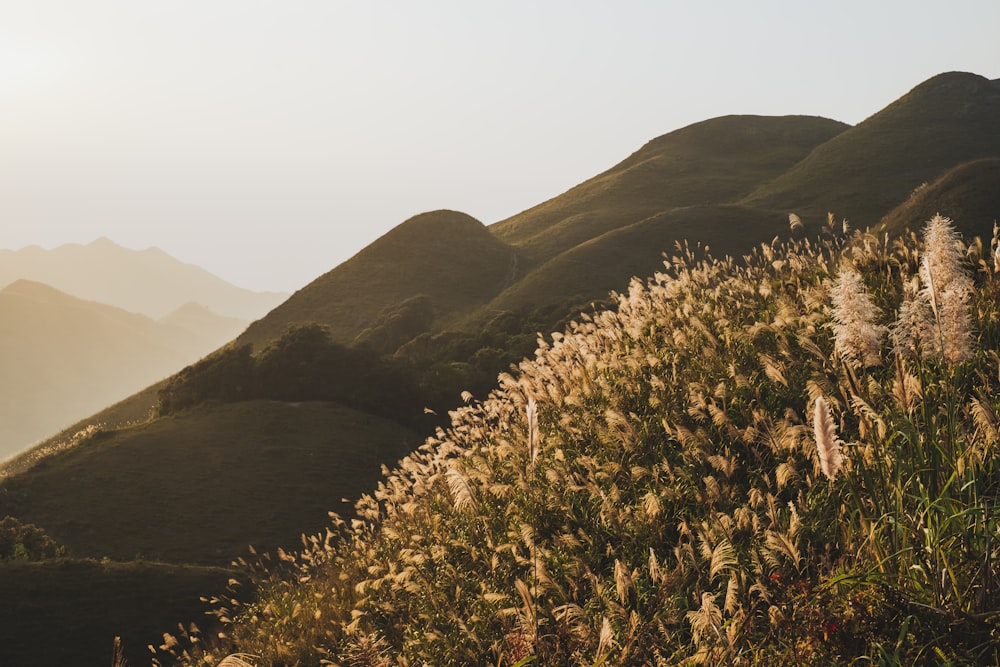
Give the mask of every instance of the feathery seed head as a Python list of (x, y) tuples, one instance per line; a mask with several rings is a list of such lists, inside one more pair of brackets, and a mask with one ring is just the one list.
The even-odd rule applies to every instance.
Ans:
[(835, 479), (843, 464), (840, 445), (836, 437), (836, 429), (826, 403), (822, 397), (818, 397), (815, 402), (814, 411), (814, 434), (821, 471), (831, 481)]
[(473, 494), (468, 480), (461, 469), (455, 464), (446, 471), (445, 475), (447, 482), (454, 504), (456, 511), (461, 512), (467, 511), (475, 513), (478, 509), (478, 504)]
[(530, 464), (534, 465), (538, 455), (539, 449), (539, 438), (537, 416), (537, 404), (534, 398), (529, 398), (526, 407), (526, 416), (528, 429), (529, 459)]
[(890, 333), (895, 353), (903, 358), (912, 360), (918, 358), (921, 348), (921, 340), (924, 332), (930, 331), (932, 327), (932, 317), (930, 305), (919, 291), (919, 280), (915, 277), (903, 284), (903, 300), (900, 305), (896, 320), (890, 327)]
[(803, 223), (800, 217), (795, 213), (789, 213), (788, 218), (791, 232), (796, 232), (801, 231), (804, 227)]
[(933, 323), (925, 322), (921, 337), (923, 356), (945, 362), (952, 366), (972, 356), (973, 336), (968, 305), (972, 292), (972, 281), (963, 266), (964, 254), (958, 233), (951, 225), (951, 220), (936, 214), (928, 223), (924, 231), (925, 253), (921, 261), (920, 274), (924, 287), (921, 294), (929, 305), (934, 317)]
[(882, 337), (888, 328), (874, 323), (880, 315), (880, 311), (872, 300), (859, 273), (852, 268), (844, 268), (839, 273), (830, 291), (834, 309), (830, 326), (835, 334), (835, 349), (843, 359), (866, 366), (875, 366), (881, 363), (878, 352)]

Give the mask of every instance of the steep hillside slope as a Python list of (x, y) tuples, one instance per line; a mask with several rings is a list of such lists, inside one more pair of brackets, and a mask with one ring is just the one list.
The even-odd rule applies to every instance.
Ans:
[(994, 223), (1000, 222), (1000, 157), (977, 160), (959, 165), (932, 182), (920, 186), (901, 204), (888, 213), (875, 228), (876, 232), (897, 235), (908, 229), (915, 229), (915, 221), (928, 219), (939, 212), (948, 211), (955, 219), (957, 229), (968, 238), (978, 236), (986, 243), (992, 236)]
[(559, 196), (491, 226), (491, 231), (504, 241), (522, 248), (535, 260), (542, 261), (605, 233), (670, 209), (698, 205), (724, 204), (736, 200), (795, 165), (812, 150), (848, 128), (845, 124), (822, 118), (799, 116), (771, 117), (747, 116), (726, 116), (697, 123), (654, 139), (619, 164)]
[(124, 248), (104, 237), (86, 245), (68, 244), (49, 250), (34, 245), (17, 251), (0, 250), (0, 288), (20, 278), (44, 283), (81, 299), (97, 301), (159, 319), (189, 302), (197, 302), (220, 315), (248, 320), (258, 318), (286, 298), (286, 294), (274, 292), (256, 292), (237, 287), (194, 265), (181, 262), (155, 247), (137, 251)]
[(20, 280), (0, 290), (0, 413), (0, 459), (4, 459), (38, 439), (52, 434), (71, 423), (168, 375), (213, 349), (218, 340), (207, 340), (178, 327), (160, 324), (146, 317), (101, 304), (77, 299), (40, 283)]
[[(431, 386), (457, 406), (468, 367), (476, 366), (491, 388), (498, 372), (523, 355), (514, 338), (534, 349), (536, 331), (548, 332), (565, 312), (543, 306), (627, 290), (628, 278), (660, 267), (660, 252), (671, 252), (679, 238), (706, 239), (718, 254), (788, 235), (787, 206), (778, 200), (773, 211), (711, 200), (712, 192), (741, 196), (831, 137), (838, 139), (847, 126), (818, 118), (754, 119), (732, 117), (708, 122), (661, 138), (667, 148), (689, 141), (682, 158), (643, 150), (610, 171), (555, 199), (510, 220), (487, 228), (464, 214), (442, 211), (416, 216), (293, 296), (241, 337), (261, 352), (290, 326), (318, 321), (332, 327), (341, 343), (356, 341), (384, 355), (398, 348), (422, 390)], [(370, 487), (378, 463), (390, 463), (422, 438), (395, 424), (342, 407), (255, 401), (224, 404), (210, 396), (201, 406), (133, 428), (116, 427), (148, 412), (164, 382), (79, 423), (66, 435), (103, 420), (116, 425), (59, 454), (23, 456), (0, 486), (0, 517), (8, 510), (42, 525), (80, 554), (154, 557), (197, 562), (223, 562), (250, 541), (263, 545), (286, 544), (299, 532), (320, 526), (326, 510), (347, 507), (339, 501)], [(778, 388), (789, 372), (771, 363), (803, 340), (788, 334), (787, 300), (800, 298), (796, 290), (817, 289), (809, 280), (789, 275), (790, 266), (765, 262), (760, 271), (786, 272), (770, 283), (757, 272), (745, 300), (760, 318), (716, 345), (753, 357), (751, 371), (733, 378), (734, 393), (749, 401), (758, 387)], [(574, 417), (547, 435), (572, 448), (588, 436), (613, 445), (631, 436), (616, 416), (584, 396)], [(696, 402), (705, 393), (690, 393), (683, 381), (684, 365), (651, 367), (648, 357), (634, 356), (634, 368), (658, 374), (657, 405), (626, 393), (615, 399), (622, 416), (646, 418), (670, 391)], [(715, 363), (700, 353), (713, 351), (692, 319), (669, 343), (696, 363)], [(606, 382), (608, 369), (637, 348), (612, 349), (606, 365), (593, 369), (589, 352), (567, 372), (582, 381)], [(618, 467), (600, 481), (610, 509), (631, 474), (648, 481), (643, 470)], [(658, 336), (669, 318), (690, 318), (706, 305), (707, 297), (692, 299), (648, 326)], [(692, 485), (707, 484), (700, 475), (722, 480), (726, 470), (710, 471), (695, 441), (686, 439), (694, 458)], [(615, 556), (598, 547), (601, 589), (608, 600), (618, 585), (612, 579)], [(514, 528), (526, 543), (500, 545), (523, 562), (533, 547), (522, 525)], [(809, 328), (821, 314), (811, 313), (800, 333), (829, 345), (828, 327)], [(799, 128), (788, 145), (765, 141), (787, 123)], [(650, 426), (657, 457), (671, 435), (654, 420)], [(542, 412), (566, 387), (548, 382), (540, 406)], [(643, 497), (628, 509), (630, 521), (656, 506)], [(769, 452), (769, 424), (751, 423), (764, 434), (751, 444)], [(671, 607), (668, 622), (684, 633), (684, 609)], [(481, 525), (457, 521), (454, 536), (477, 531)], [(708, 416), (687, 426), (678, 439), (709, 425)], [(648, 521), (653, 530), (672, 530), (661, 514)], [(588, 493), (590, 511), (605, 507), (600, 493)], [(817, 195), (817, 212), (842, 211)], [(317, 365), (301, 357), (287, 375)], [(755, 159), (753, 126), (764, 127)], [(509, 489), (501, 485), (489, 491), (500, 503)], [(699, 321), (708, 328), (729, 326), (706, 316)], [(602, 618), (591, 615), (593, 637), (602, 630)], [(722, 380), (713, 376), (703, 381), (707, 393)], [(396, 562), (398, 550), (388, 549), (382, 562)], [(510, 325), (495, 337), (491, 321)], [(989, 123), (969, 126), (969, 132), (992, 130)], [(685, 590), (677, 599), (698, 601), (697, 595)], [(772, 345), (766, 357), (756, 357), (762, 345)], [(542, 314), (525, 320), (517, 309)], [(795, 420), (798, 415), (784, 411), (777, 419)], [(626, 627), (611, 616), (615, 633)], [(703, 495), (698, 506), (709, 507), (712, 499)], [(802, 459), (794, 471), (808, 476)], [(726, 267), (732, 277), (741, 269), (737, 264)], [(508, 312), (502, 318), (483, 304)], [(397, 345), (412, 336), (419, 345)], [(370, 455), (357, 469), (349, 463)], [(831, 183), (811, 184), (818, 193)], [(448, 510), (446, 496), (435, 509)], [(732, 441), (725, 432), (713, 442)], [(802, 432), (797, 421), (787, 433)], [(729, 158), (747, 169), (742, 175)], [(597, 581), (574, 576), (569, 582)]]
[(1000, 156), (1000, 83), (974, 74), (952, 72), (933, 77), (881, 111), (818, 147), (802, 162), (749, 195), (740, 202), (749, 206), (799, 212), (803, 217), (824, 216), (828, 210), (848, 218), (859, 227), (874, 226), (890, 209), (903, 202), (917, 186), (934, 180), (955, 165), (980, 158)]
[(409, 301), (412, 313), (402, 313), (410, 320), (407, 333), (412, 337), (457, 313), (488, 300), (519, 275), (518, 254), (493, 236), (482, 223), (467, 215), (452, 211), (436, 211), (415, 216), (396, 227), (351, 258), (297, 292), (263, 319), (252, 324), (240, 338), (240, 342), (252, 342), (259, 346), (279, 336), (292, 325), (314, 322), (327, 325), (336, 341), (349, 344), (367, 329), (388, 323), (402, 303)]

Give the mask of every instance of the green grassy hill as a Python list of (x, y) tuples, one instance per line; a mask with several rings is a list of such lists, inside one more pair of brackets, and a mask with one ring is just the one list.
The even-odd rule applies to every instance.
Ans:
[[(451, 425), (393, 471), (357, 506), (362, 521), (342, 530), (342, 540), (313, 545), (278, 569), (246, 573), (261, 595), (253, 605), (226, 602), (227, 640), (201, 648), (185, 665), (215, 664), (232, 652), (253, 654), (255, 664), (602, 665), (983, 665), (1000, 661), (996, 586), (1000, 490), (1000, 383), (995, 354), (1000, 340), (1000, 275), (961, 248), (946, 223), (936, 219), (921, 244), (885, 244), (870, 236), (767, 245), (744, 263), (676, 258), (667, 271), (636, 285), (611, 308), (565, 329), (501, 380), (491, 397), (453, 412)], [(905, 286), (923, 263), (922, 293), (910, 297)]]
[(804, 217), (825, 217), (827, 211), (833, 211), (860, 227), (873, 226), (892, 208), (905, 201), (912, 191), (923, 183), (933, 181), (955, 165), (980, 158), (1000, 156), (1000, 81), (991, 81), (975, 74), (952, 72), (933, 77), (871, 117), (819, 146), (797, 165), (741, 200), (748, 206), (797, 212)]
[(715, 254), (740, 256), (777, 235), (786, 235), (789, 230), (787, 216), (735, 206), (695, 206), (670, 210), (604, 234), (572, 248), (551, 259), (491, 301), (478, 315), (485, 320), (504, 312), (516, 312), (546, 304), (577, 303), (604, 299), (609, 292), (626, 290), (630, 277), (647, 275), (662, 269), (664, 253), (676, 252), (675, 244), (681, 239), (693, 239), (710, 248)]
[(654, 139), (619, 164), (559, 196), (491, 226), (491, 231), (503, 241), (521, 248), (532, 258), (540, 262), (601, 235), (674, 208), (728, 203), (738, 199), (792, 167), (812, 150), (848, 128), (842, 123), (822, 118), (799, 116), (773, 117), (743, 116), (726, 116), (697, 123)]
[[(884, 214), (922, 182), (967, 160), (973, 143), (990, 156), (1000, 115), (989, 116), (995, 85), (972, 75), (942, 75), (855, 128), (820, 118), (725, 117), (701, 123), (655, 139), (621, 164), (554, 199), (490, 227), (458, 212), (440, 211), (415, 216), (300, 291), (249, 328), (237, 342), (253, 344), (258, 364), (288, 328), (314, 322), (327, 326), (339, 344), (364, 346), (416, 387), (441, 415), (460, 402), (459, 391), (473, 387), (482, 396), (502, 370), (535, 347), (535, 332), (549, 332), (576, 307), (628, 287), (630, 277), (660, 269), (662, 254), (683, 239), (710, 244), (716, 254), (743, 255), (750, 247), (789, 235), (787, 212), (795, 209), (806, 217), (807, 234), (816, 234), (829, 209), (856, 219), (848, 205)], [(195, 372), (189, 370), (75, 425), (45, 447), (11, 462), (0, 482), (0, 511), (40, 525), (78, 557), (153, 558), (181, 563), (224, 563), (253, 543), (267, 549), (295, 543), (300, 532), (313, 532), (325, 525), (326, 511), (350, 508), (340, 498), (354, 498), (374, 484), (379, 468), (411, 450), (426, 436), (382, 418), (333, 404), (239, 400), (243, 387), (227, 387), (227, 397), (206, 395), (203, 405), (130, 427), (118, 427), (156, 406), (158, 391)], [(604, 408), (582, 397), (586, 433), (574, 431), (571, 420), (560, 433), (567, 447), (584, 436), (605, 443), (624, 436), (620, 422), (592, 425)], [(932, 206), (949, 192), (987, 189), (991, 173), (987, 164), (955, 170), (949, 188), (928, 187), (923, 205)], [(779, 324), (784, 315), (767, 310), (776, 327), (745, 339), (734, 333), (727, 343), (745, 351), (784, 340)], [(919, 169), (899, 166), (904, 143), (924, 139)], [(107, 428), (71, 448), (58, 446), (74, 433), (103, 420)], [(320, 360), (289, 354), (288, 379), (296, 379)], [(644, 416), (657, 406), (623, 397), (619, 412)], [(784, 300), (758, 285), (751, 300), (783, 307)], [(848, 153), (855, 149), (881, 167), (860, 166)], [(895, 158), (880, 152), (878, 141), (891, 138)], [(696, 330), (686, 330), (671, 345), (698, 339)], [(783, 291), (802, 284), (784, 275)], [(456, 536), (480, 528), (456, 524)], [(621, 485), (600, 488), (611, 499)], [(882, 191), (905, 183), (900, 196)], [(394, 561), (397, 551), (385, 550), (382, 561)], [(615, 586), (601, 579), (607, 598)], [(267, 372), (282, 379), (280, 364)], [(704, 304), (692, 301), (688, 315)]]
[(240, 338), (240, 342), (251, 342), (259, 347), (283, 334), (289, 326), (313, 322), (326, 325), (337, 342), (350, 343), (361, 333), (387, 319), (402, 302), (426, 297), (408, 333), (412, 337), (433, 326), (439, 328), (442, 320), (491, 298), (519, 275), (518, 254), (491, 234), (483, 224), (468, 215), (452, 211), (437, 211), (416, 216), (401, 224), (331, 271), (295, 293), (266, 317), (252, 324)]
[(383, 464), (394, 462), (417, 446), (420, 436), (394, 423), (333, 404), (254, 401), (204, 407), (122, 430), (97, 433), (72, 448), (51, 455), (0, 485), (0, 512), (40, 526), (75, 557), (110, 557), (119, 561), (137, 558), (166, 562), (226, 565), (253, 544), (265, 549), (298, 544), (300, 534), (326, 524), (328, 510), (343, 510), (375, 483)]
[(946, 211), (953, 217), (960, 232), (968, 238), (979, 236), (985, 243), (991, 238), (994, 224), (1000, 221), (1000, 157), (993, 157), (961, 164), (949, 170), (935, 180), (919, 187), (911, 193), (907, 200), (885, 215), (875, 228), (877, 232), (898, 235), (909, 229), (915, 230), (915, 221), (930, 219), (936, 213)]

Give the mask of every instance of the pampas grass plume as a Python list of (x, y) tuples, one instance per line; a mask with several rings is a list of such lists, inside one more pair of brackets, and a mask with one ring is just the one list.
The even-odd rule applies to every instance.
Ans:
[(256, 667), (256, 663), (249, 661), (259, 656), (242, 653), (236, 653), (227, 656), (220, 662), (218, 663), (217, 667)]
[(835, 336), (835, 348), (843, 359), (869, 366), (880, 365), (879, 347), (883, 336), (888, 328), (874, 323), (881, 313), (868, 294), (860, 274), (852, 268), (843, 268), (839, 273), (830, 292), (834, 307), (831, 326)]
[(526, 408), (526, 416), (528, 428), (529, 454), (530, 465), (534, 465), (539, 452), (539, 437), (537, 417), (537, 404), (534, 398), (529, 398)]
[(789, 213), (788, 217), (789, 221), (790, 231), (795, 232), (800, 231), (804, 229), (804, 225), (800, 217), (795, 213)]
[(972, 357), (973, 339), (968, 304), (972, 291), (972, 281), (964, 269), (960, 238), (949, 219), (936, 214), (927, 224), (924, 233), (926, 250), (921, 262), (920, 275), (924, 285), (923, 295), (929, 303), (934, 317), (934, 323), (923, 336), (924, 356), (938, 359), (952, 366)]
[(822, 397), (818, 397), (815, 402), (814, 413), (814, 433), (821, 471), (830, 481), (834, 480), (842, 466), (843, 461), (839, 442), (836, 437), (836, 429), (825, 401)]

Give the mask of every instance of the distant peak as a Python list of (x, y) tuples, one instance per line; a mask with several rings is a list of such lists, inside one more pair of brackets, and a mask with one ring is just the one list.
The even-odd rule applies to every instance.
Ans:
[(101, 236), (90, 243), (87, 247), (102, 248), (102, 247), (109, 248), (121, 248), (121, 246), (105, 236)]
[(56, 288), (44, 283), (38, 281), (27, 279), (18, 279), (4, 287), (0, 292), (4, 294), (26, 296), (69, 296)]
[(446, 209), (440, 209), (418, 214), (408, 219), (403, 223), (404, 225), (411, 224), (457, 224), (467, 226), (484, 226), (482, 222), (471, 216), (465, 213), (458, 211)]
[(220, 316), (212, 310), (203, 304), (193, 301), (188, 301), (166, 316), (167, 318), (175, 316), (186, 315), (205, 315)]
[(936, 75), (917, 85), (910, 93), (955, 94), (972, 93), (993, 87), (991, 81), (985, 77), (977, 74), (966, 72), (952, 71)]
[(442, 209), (418, 214), (408, 219), (386, 234), (383, 238), (408, 239), (412, 237), (421, 242), (425, 242), (430, 239), (443, 240), (466, 237), (470, 235), (489, 234), (488, 230), (482, 222), (467, 214), (457, 211)]

